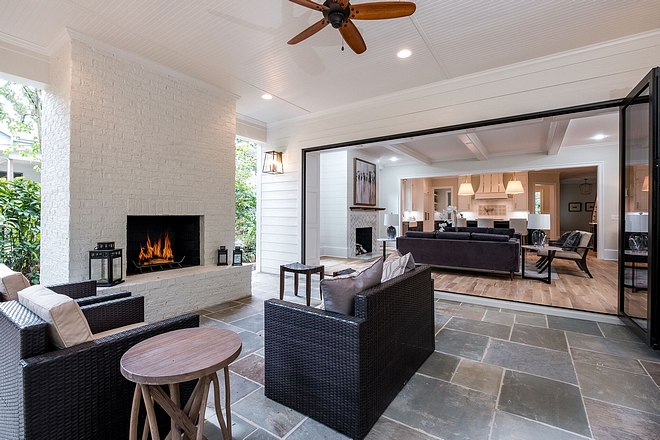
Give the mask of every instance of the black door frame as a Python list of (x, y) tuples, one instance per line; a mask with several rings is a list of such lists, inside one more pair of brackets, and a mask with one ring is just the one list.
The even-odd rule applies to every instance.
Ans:
[[(658, 91), (660, 91), (660, 68), (656, 67), (649, 72), (631, 91), (621, 104), (619, 121), (620, 125), (620, 161), (619, 182), (620, 192), (619, 201), (620, 205), (619, 224), (619, 247), (618, 289), (619, 317), (633, 332), (649, 346), (655, 349), (660, 349), (660, 325), (656, 325), (656, 321), (660, 321), (660, 303), (653, 275), (660, 272), (660, 246), (655, 246), (657, 237), (660, 237), (660, 176), (660, 131), (658, 107)], [(645, 330), (625, 313), (625, 285), (624, 281), (625, 273), (624, 269), (625, 261), (625, 220), (626, 206), (625, 199), (626, 177), (626, 119), (625, 110), (629, 105), (648, 102), (649, 108), (649, 165), (651, 169), (649, 173), (649, 189), (650, 194), (648, 214), (648, 250), (647, 263), (648, 267), (647, 296), (647, 329)], [(639, 96), (648, 88), (648, 97)]]
[(302, 170), (301, 175), (301, 262), (306, 263), (306, 243), (306, 207), (307, 157), (307, 153), (317, 152), (352, 146), (359, 144), (390, 141), (408, 137), (415, 137), (461, 130), (471, 129), (502, 124), (563, 115), (618, 107), (622, 105), (623, 99), (617, 99), (581, 105), (504, 117), (461, 124), (440, 127), (371, 138), (361, 139), (326, 145), (306, 148), (301, 149), (302, 156), (301, 161)]

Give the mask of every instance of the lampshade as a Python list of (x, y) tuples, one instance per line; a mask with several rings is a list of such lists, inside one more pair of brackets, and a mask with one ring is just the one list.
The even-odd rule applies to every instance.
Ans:
[(524, 193), (524, 189), (522, 184), (521, 181), (517, 180), (516, 177), (516, 173), (514, 172), (512, 180), (509, 181), (505, 190), (505, 193), (514, 195), (517, 194), (522, 194)]
[(465, 177), (465, 182), (462, 183), (459, 188), (458, 195), (461, 196), (471, 196), (475, 194), (472, 186), (471, 182), (468, 182), (468, 176)]
[(642, 191), (647, 192), (649, 191), (649, 175), (645, 176), (642, 187)]
[(391, 214), (385, 214), (384, 217), (384, 226), (389, 226), (398, 225), (399, 221), (399, 215), (390, 213)]
[(274, 151), (269, 151), (264, 153), (264, 156), (262, 172), (270, 174), (280, 174), (284, 173), (283, 169), (283, 165), (282, 152)]
[(528, 219), (528, 230), (536, 230), (538, 229), (543, 230), (550, 230), (551, 228), (550, 214), (529, 214)]

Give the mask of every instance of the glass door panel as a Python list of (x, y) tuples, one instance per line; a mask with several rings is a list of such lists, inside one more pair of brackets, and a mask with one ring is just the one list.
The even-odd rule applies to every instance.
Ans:
[(653, 246), (654, 228), (654, 215), (657, 211), (654, 201), (658, 193), (656, 187), (658, 183), (657, 166), (658, 161), (657, 110), (657, 101), (655, 97), (658, 79), (657, 72), (653, 69), (625, 100), (620, 112), (620, 142), (621, 154), (620, 189), (619, 284), (619, 312), (624, 321), (649, 345), (657, 348), (658, 342), (656, 326), (660, 319), (654, 319), (654, 306), (658, 301), (654, 290), (652, 262), (659, 260), (653, 258), (657, 249)]

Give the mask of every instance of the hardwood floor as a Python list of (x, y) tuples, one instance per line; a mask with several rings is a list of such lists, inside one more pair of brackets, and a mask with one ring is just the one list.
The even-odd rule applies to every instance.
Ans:
[[(584, 272), (580, 271), (574, 262), (562, 260), (553, 261), (553, 266), (560, 279), (553, 279), (550, 285), (537, 280), (527, 279), (523, 280), (518, 274), (511, 281), (508, 274), (497, 275), (488, 273), (452, 270), (439, 268), (433, 270), (434, 286), (437, 290), (544, 305), (611, 314), (617, 314), (617, 262), (588, 257), (588, 266), (594, 278), (589, 278)], [(527, 261), (535, 261), (537, 257), (532, 255)]]
[[(436, 290), (479, 296), (580, 310), (611, 314), (617, 314), (617, 262), (588, 257), (588, 266), (594, 278), (589, 278), (584, 272), (580, 271), (574, 262), (558, 260), (552, 263), (560, 279), (553, 279), (551, 286), (538, 280), (522, 279), (517, 275), (511, 281), (508, 274), (493, 274), (482, 272), (445, 269), (437, 268), (433, 270), (434, 286)], [(348, 259), (332, 257), (321, 257), (321, 264), (326, 266), (325, 273), (330, 274), (334, 271), (349, 268), (359, 270), (367, 265), (377, 257), (369, 259)], [(537, 256), (531, 255), (528, 261), (535, 261)]]

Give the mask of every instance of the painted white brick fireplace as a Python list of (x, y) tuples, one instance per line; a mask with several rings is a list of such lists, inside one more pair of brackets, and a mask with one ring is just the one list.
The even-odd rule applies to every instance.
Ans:
[(220, 244), (232, 248), (234, 241), (234, 161), (226, 159), (235, 155), (235, 96), (139, 60), (134, 56), (90, 41), (73, 38), (65, 42), (51, 59), (51, 82), (44, 101), (44, 143), (43, 147), (41, 280), (46, 284), (88, 279), (88, 252), (100, 241), (114, 241), (117, 248), (126, 248), (126, 223), (128, 215), (201, 215), (201, 266), (153, 275), (136, 275), (111, 290), (127, 289), (145, 296), (148, 321), (250, 295), (251, 266), (217, 268), (216, 251)]

